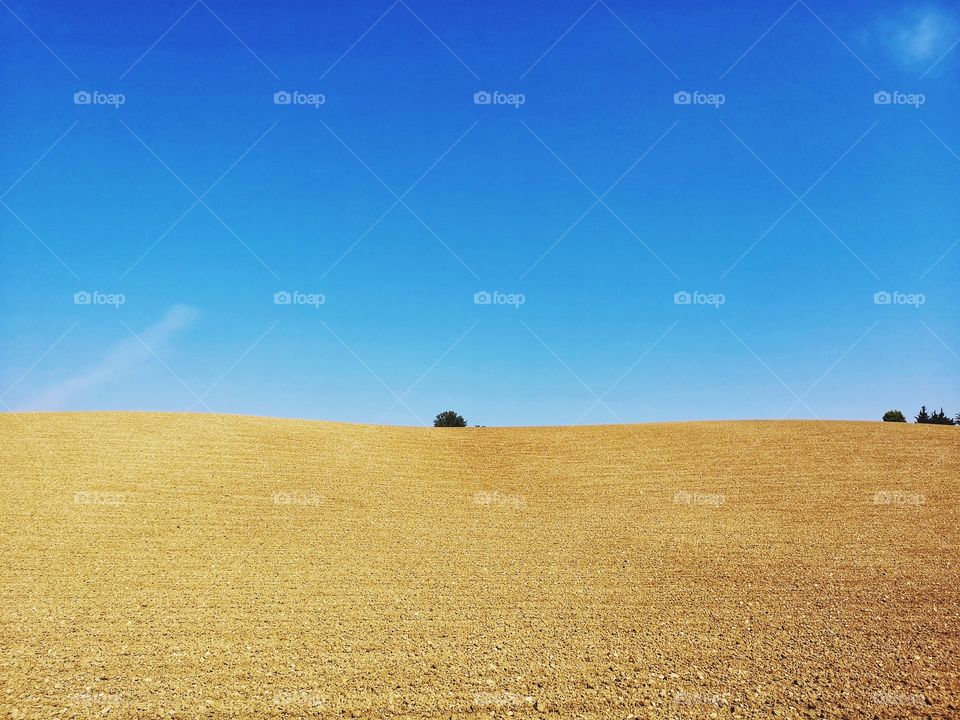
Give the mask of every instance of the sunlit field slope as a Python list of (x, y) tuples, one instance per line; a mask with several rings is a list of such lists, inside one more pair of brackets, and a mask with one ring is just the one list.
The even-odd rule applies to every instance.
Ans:
[(33, 718), (408, 717), (692, 718), (727, 717), (960, 717), (960, 428), (877, 423), (739, 422), (556, 428), (397, 428), (209, 415), (99, 414), (0, 414), (0, 716)]

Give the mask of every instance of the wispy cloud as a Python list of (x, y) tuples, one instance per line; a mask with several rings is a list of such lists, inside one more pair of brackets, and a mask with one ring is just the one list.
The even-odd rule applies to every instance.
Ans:
[(957, 39), (958, 31), (958, 23), (954, 15), (940, 8), (933, 6), (906, 10), (895, 18), (888, 17), (878, 23), (875, 35), (891, 57), (899, 64), (909, 67), (932, 63), (948, 50)]
[(108, 348), (98, 361), (80, 372), (63, 380), (44, 390), (23, 405), (20, 410), (47, 410), (62, 409), (73, 399), (99, 386), (136, 373), (156, 360), (153, 353), (158, 352), (178, 334), (192, 324), (199, 313), (196, 309), (184, 305), (175, 305), (169, 309), (159, 321)]

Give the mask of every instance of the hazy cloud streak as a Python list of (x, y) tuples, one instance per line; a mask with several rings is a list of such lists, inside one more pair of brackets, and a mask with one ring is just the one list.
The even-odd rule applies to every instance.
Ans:
[(97, 387), (140, 371), (155, 360), (150, 350), (157, 352), (178, 334), (191, 325), (198, 315), (198, 311), (186, 305), (175, 305), (169, 309), (161, 319), (138, 334), (140, 339), (136, 337), (129, 337), (109, 347), (99, 361), (77, 374), (63, 380), (44, 390), (21, 406), (20, 410), (50, 410), (63, 409), (71, 400)]

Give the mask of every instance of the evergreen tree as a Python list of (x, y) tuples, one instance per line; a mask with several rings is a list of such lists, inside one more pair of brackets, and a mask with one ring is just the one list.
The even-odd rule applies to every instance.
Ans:
[(941, 407), (939, 411), (934, 412), (930, 417), (929, 422), (933, 424), (946, 425), (953, 425), (953, 420), (946, 415), (942, 407)]
[(920, 411), (915, 417), (915, 423), (930, 423), (930, 416), (926, 409), (925, 405), (923, 405), (920, 410)]

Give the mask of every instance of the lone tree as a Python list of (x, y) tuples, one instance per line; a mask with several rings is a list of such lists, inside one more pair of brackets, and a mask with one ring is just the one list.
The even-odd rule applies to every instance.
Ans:
[(467, 424), (466, 420), (460, 415), (454, 411), (448, 410), (440, 413), (436, 416), (433, 423), (434, 427), (465, 427)]
[(915, 423), (930, 423), (930, 416), (924, 404), (922, 406), (919, 413), (915, 417)]
[(890, 410), (883, 414), (882, 420), (885, 422), (906, 422), (906, 418), (900, 410)]

